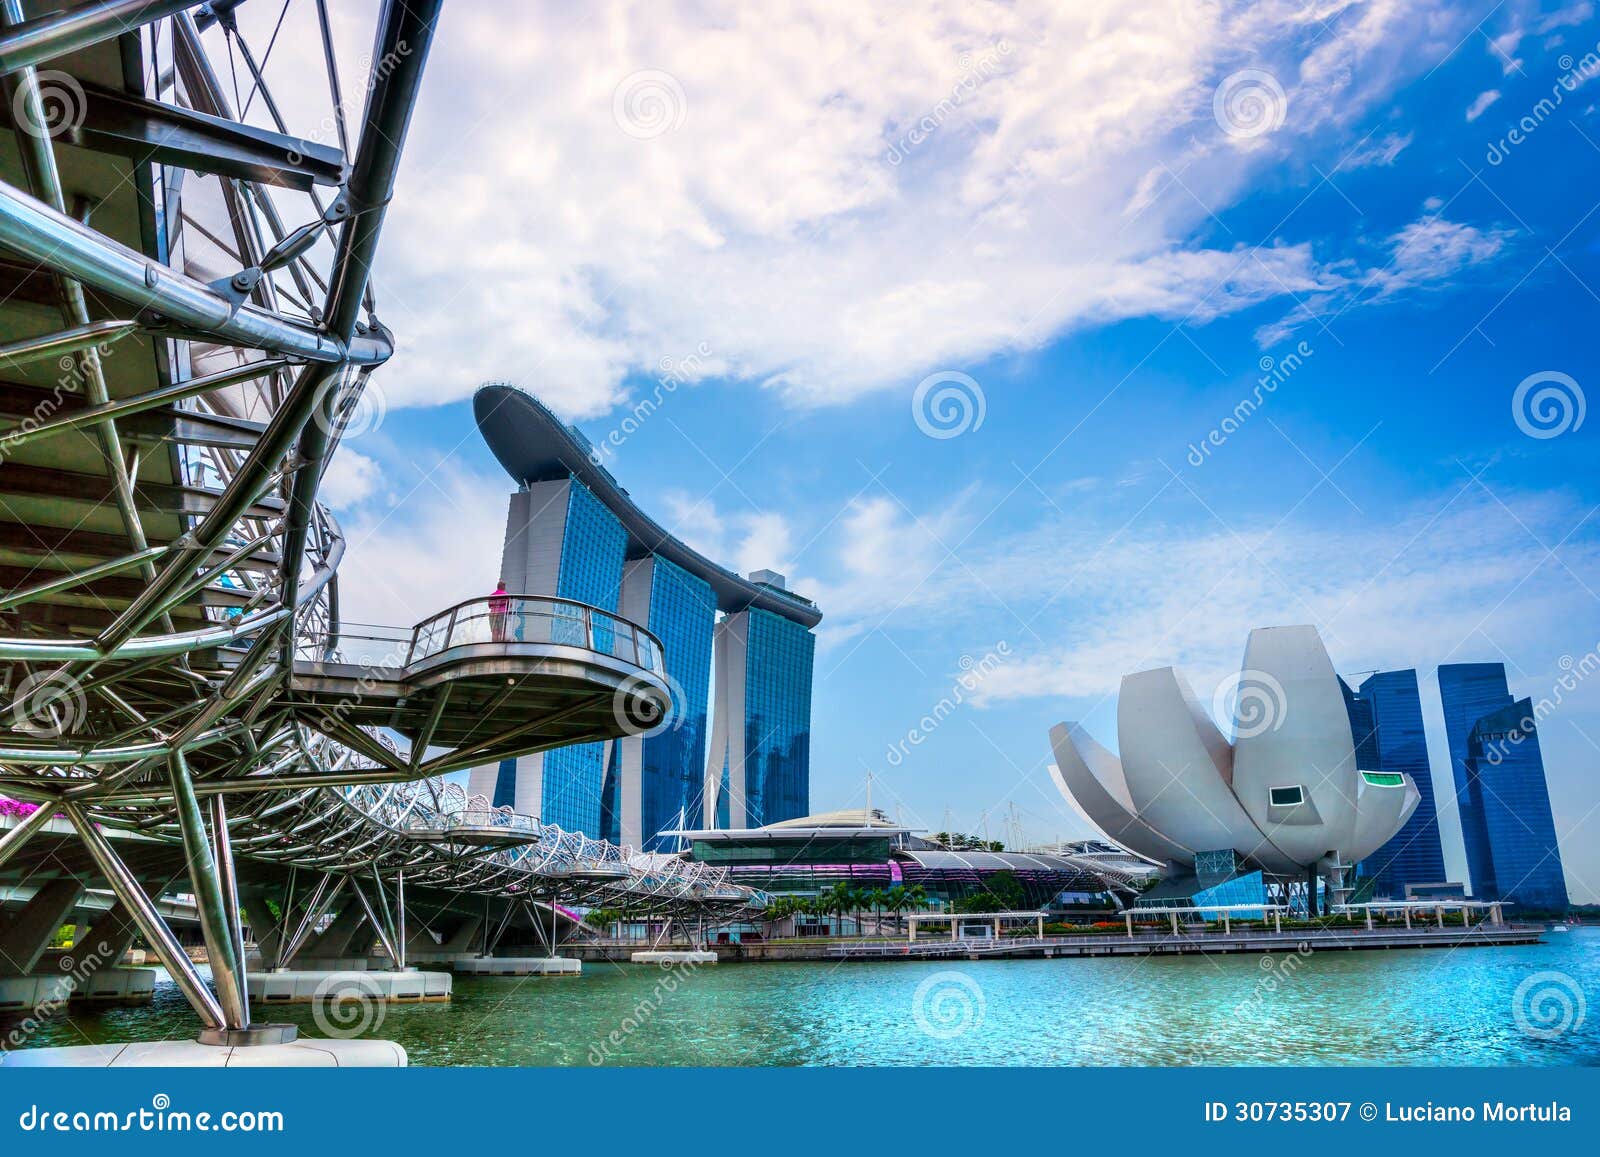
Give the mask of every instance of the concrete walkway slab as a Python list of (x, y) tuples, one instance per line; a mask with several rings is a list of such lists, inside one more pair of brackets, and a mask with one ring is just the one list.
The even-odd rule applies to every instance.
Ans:
[(452, 977), (448, 972), (399, 971), (294, 971), (246, 974), (250, 1000), (264, 1005), (356, 1000), (389, 1003), (447, 1002), (451, 999)]
[(630, 962), (652, 964), (688, 963), (697, 964), (714, 964), (718, 962), (717, 952), (705, 950), (644, 950), (632, 952)]
[(556, 957), (537, 958), (529, 957), (479, 957), (455, 960), (453, 967), (457, 972), (473, 975), (520, 976), (535, 975), (580, 975), (582, 970), (582, 962), (576, 958)]
[(408, 1062), (406, 1051), (395, 1042), (378, 1040), (333, 1040), (301, 1039), (285, 1044), (247, 1046), (212, 1046), (189, 1040), (70, 1046), (20, 1050), (0, 1055), (0, 1067), (66, 1067), (103, 1068), (174, 1067), (198, 1068), (405, 1067)]

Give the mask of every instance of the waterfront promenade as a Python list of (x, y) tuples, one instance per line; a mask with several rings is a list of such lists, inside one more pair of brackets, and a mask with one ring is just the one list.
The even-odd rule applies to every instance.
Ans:
[[(1293, 951), (1427, 949), (1526, 945), (1540, 943), (1545, 930), (1539, 925), (1479, 925), (1469, 927), (1343, 928), (1264, 930), (1203, 930), (1121, 933), (959, 939), (931, 938), (913, 943), (901, 938), (826, 939), (718, 944), (706, 946), (723, 962), (846, 960), (859, 961), (910, 961), (914, 960), (1121, 957), (1262, 953)], [(636, 942), (571, 942), (562, 946), (563, 954), (588, 962), (624, 962), (641, 946)]]

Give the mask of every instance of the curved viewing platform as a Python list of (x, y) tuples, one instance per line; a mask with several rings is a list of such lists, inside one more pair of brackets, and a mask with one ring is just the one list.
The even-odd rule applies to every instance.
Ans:
[(414, 767), (417, 774), (435, 774), (553, 747), (642, 733), (664, 723), (671, 708), (661, 645), (652, 633), (618, 616), (571, 600), (520, 595), (495, 595), (464, 601), (408, 629), (356, 624), (304, 637), (289, 686), (289, 699), (305, 722), (360, 751), (378, 755), (359, 728), (388, 726), (412, 742), (413, 752), (432, 747), (452, 749)]

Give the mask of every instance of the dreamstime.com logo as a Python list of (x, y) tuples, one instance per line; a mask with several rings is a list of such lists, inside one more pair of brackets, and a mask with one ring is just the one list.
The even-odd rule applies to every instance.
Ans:
[(628, 75), (618, 85), (613, 94), (613, 117), (619, 128), (629, 136), (642, 140), (654, 139), (681, 128), (687, 116), (687, 98), (681, 83), (672, 74), (659, 70), (641, 70)]
[(1270, 133), (1282, 126), (1287, 116), (1288, 98), (1281, 84), (1273, 74), (1264, 70), (1251, 68), (1234, 72), (1220, 82), (1213, 94), (1213, 113), (1217, 124), (1229, 136), (1241, 139), (1252, 138)]
[(1288, 712), (1286, 693), (1281, 683), (1269, 673), (1251, 669), (1245, 669), (1224, 680), (1214, 694), (1212, 708), (1215, 719), (1233, 721), (1235, 739), (1252, 738), (1281, 728)]
[(1586, 399), (1583, 390), (1572, 376), (1560, 371), (1546, 370), (1529, 375), (1520, 382), (1513, 393), (1511, 407), (1514, 422), (1522, 433), (1534, 439), (1549, 440), (1581, 428), (1586, 415)]
[(103, 1110), (57, 1110), (32, 1104), (18, 1115), (18, 1128), (27, 1133), (106, 1133), (149, 1132), (172, 1133), (197, 1132), (285, 1132), (284, 1114), (280, 1111), (228, 1110), (216, 1114), (171, 1109), (171, 1096), (158, 1092), (151, 1099), (150, 1106), (122, 1112)]
[(941, 971), (925, 978), (917, 987), (913, 995), (912, 1010), (916, 1025), (926, 1035), (938, 1040), (951, 1040), (977, 1029), (983, 1024), (986, 1004), (981, 986), (967, 974), (957, 971)]
[(81, 127), (87, 115), (87, 99), (82, 85), (73, 77), (61, 71), (45, 70), (37, 73), (38, 101), (37, 112), (27, 99), (27, 90), (19, 85), (12, 101), (13, 120), (26, 134), (42, 139), (53, 139), (60, 135), (73, 133)]
[(1515, 990), (1512, 1000), (1513, 1018), (1519, 1030), (1529, 1037), (1541, 1040), (1555, 1040), (1582, 1027), (1586, 1016), (1586, 999), (1582, 987), (1572, 976), (1557, 971), (1542, 971), (1526, 977)]
[(388, 1005), (376, 980), (363, 972), (337, 972), (325, 977), (313, 992), (313, 1021), (326, 1038), (353, 1039), (376, 1031), (384, 1022)]
[(917, 428), (926, 436), (939, 440), (947, 440), (981, 428), (986, 414), (986, 396), (980, 384), (967, 374), (956, 371), (940, 371), (923, 379), (914, 390), (911, 401), (911, 412)]

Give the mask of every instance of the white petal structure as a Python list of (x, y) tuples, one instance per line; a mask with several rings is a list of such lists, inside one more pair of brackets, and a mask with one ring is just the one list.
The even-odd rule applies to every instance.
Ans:
[(1194, 850), (1175, 842), (1140, 818), (1133, 810), (1119, 759), (1074, 723), (1062, 723), (1051, 729), (1051, 742), (1057, 763), (1051, 770), (1062, 793), (1092, 825), (1120, 845), (1160, 863), (1192, 863)]
[(1336, 849), (1349, 855), (1356, 826), (1359, 778), (1350, 717), (1338, 677), (1314, 627), (1294, 626), (1252, 630), (1249, 637), (1236, 697), (1233, 791), (1257, 826), (1297, 864), (1312, 864)]
[(1232, 712), (1233, 740), (1224, 735), (1181, 674), (1169, 667), (1124, 676), (1118, 704), (1118, 758), (1074, 723), (1058, 724), (1050, 730), (1057, 785), (1074, 807), (1111, 840), (1152, 859), (1191, 869), (1197, 853), (1228, 850), (1272, 874), (1295, 874), (1332, 863), (1348, 865), (1376, 851), (1401, 828), (1421, 798), (1408, 774), (1357, 767), (1356, 745), (1343, 688), (1316, 630), (1308, 625), (1260, 629), (1250, 633), (1243, 672), (1217, 695), (1217, 710)]

